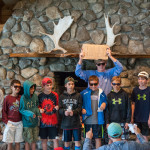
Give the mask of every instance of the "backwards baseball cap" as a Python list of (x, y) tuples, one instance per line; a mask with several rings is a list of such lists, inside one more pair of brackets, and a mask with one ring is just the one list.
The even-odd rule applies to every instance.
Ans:
[(64, 84), (66, 84), (71, 81), (73, 82), (77, 82), (78, 81), (74, 80), (74, 77), (73, 79), (70, 75), (69, 77), (65, 78)]
[(142, 76), (140, 77), (146, 77), (148, 79), (149, 78), (149, 74), (147, 72), (143, 71), (139, 73), (138, 76), (138, 77)]
[(117, 138), (118, 137), (122, 134), (122, 130), (121, 126), (117, 123), (111, 123), (108, 127), (107, 132), (108, 130), (108, 135), (113, 138)]
[(50, 78), (44, 78), (42, 81), (42, 86), (46, 86), (45, 85), (53, 82), (52, 81)]

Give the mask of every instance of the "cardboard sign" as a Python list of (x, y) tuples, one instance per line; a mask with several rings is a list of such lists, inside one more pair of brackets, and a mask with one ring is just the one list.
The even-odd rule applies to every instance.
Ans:
[(89, 59), (96, 60), (100, 59), (107, 60), (108, 58), (107, 54), (106, 53), (106, 49), (110, 47), (106, 45), (102, 45), (88, 44), (83, 44), (82, 49), (85, 55), (86, 56), (82, 59)]

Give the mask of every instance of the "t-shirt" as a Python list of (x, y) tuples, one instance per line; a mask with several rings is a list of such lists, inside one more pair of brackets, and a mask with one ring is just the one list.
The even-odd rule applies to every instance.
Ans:
[(136, 122), (148, 122), (149, 115), (150, 111), (150, 87), (147, 87), (147, 88), (143, 90), (139, 89), (139, 87), (138, 87), (134, 88), (134, 89), (131, 96), (131, 100), (134, 102), (135, 102), (134, 120)]
[(86, 118), (88, 119), (85, 120), (85, 124), (98, 124), (98, 116), (97, 112), (98, 108), (98, 94), (99, 90), (95, 90), (97, 91), (92, 91), (91, 94), (91, 101), (92, 115)]

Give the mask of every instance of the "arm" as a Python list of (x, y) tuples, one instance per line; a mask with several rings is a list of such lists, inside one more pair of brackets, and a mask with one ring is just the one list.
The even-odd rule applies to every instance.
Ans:
[(131, 119), (131, 123), (134, 123), (134, 114), (135, 106), (135, 102), (132, 102), (131, 108), (132, 110)]
[(8, 121), (7, 108), (7, 96), (4, 101), (2, 112), (2, 120), (6, 125)]

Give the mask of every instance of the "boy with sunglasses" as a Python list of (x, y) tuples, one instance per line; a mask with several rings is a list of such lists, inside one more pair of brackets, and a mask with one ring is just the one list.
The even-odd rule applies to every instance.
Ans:
[(75, 150), (81, 150), (81, 146), (80, 142), (81, 138), (81, 126), (80, 117), (82, 109), (82, 98), (80, 94), (74, 89), (75, 87), (75, 80), (71, 77), (67, 77), (64, 82), (66, 89), (60, 96), (59, 103), (59, 108), (60, 106), (59, 112), (62, 117), (61, 128), (63, 129), (64, 143), (64, 149), (66, 150), (70, 150), (70, 142), (72, 141), (72, 137), (74, 138), (75, 144)]
[[(117, 76), (115, 76), (112, 78), (111, 85), (113, 89), (108, 95), (107, 98), (107, 103), (108, 103), (106, 111), (106, 123), (108, 128), (109, 124), (113, 122), (120, 123), (121, 126), (123, 131), (123, 134), (121, 138), (127, 140), (129, 138), (128, 123), (130, 123), (131, 119), (131, 103), (128, 95), (121, 87), (121, 78)], [(113, 143), (112, 142), (109, 138), (109, 144)]]
[(79, 77), (87, 82), (88, 82), (88, 78), (92, 75), (94, 75), (98, 77), (99, 79), (99, 87), (102, 88), (102, 89), (106, 95), (110, 92), (112, 88), (111, 87), (111, 80), (113, 76), (119, 76), (123, 69), (123, 67), (120, 62), (111, 55), (111, 50), (109, 49), (107, 49), (107, 53), (108, 57), (112, 60), (115, 66), (116, 67), (110, 68), (112, 69), (105, 70), (106, 64), (107, 64), (107, 60), (101, 60), (103, 59), (95, 60), (95, 65), (96, 63), (97, 70), (82, 70), (82, 63), (84, 56), (84, 52), (83, 54), (82, 50), (79, 56), (79, 60), (78, 63), (76, 67), (75, 74)]
[(85, 133), (87, 132), (92, 128), (93, 133), (93, 137), (95, 140), (96, 148), (97, 148), (101, 146), (101, 138), (102, 138), (104, 133), (103, 133), (104, 115), (103, 110), (105, 110), (107, 102), (106, 100), (106, 96), (102, 89), (99, 88), (99, 79), (97, 76), (93, 75), (91, 76), (90, 76), (88, 80), (89, 82), (89, 88), (86, 89), (81, 92), (82, 97), (83, 101), (82, 110), (82, 117), (85, 127)]
[(15, 143), (15, 150), (20, 150), (20, 142), (21, 142), (25, 141), (23, 139), (22, 133), (23, 135), (23, 130), (22, 119), (21, 115), (19, 111), (20, 100), (21, 96), (19, 94), (21, 86), (21, 85), (20, 81), (16, 80), (13, 80), (11, 83), (11, 87), (12, 93), (5, 98), (3, 106), (2, 115), (2, 120), (6, 125), (3, 136), (3, 142), (9, 143), (8, 144), (8, 150), (11, 150), (13, 146), (13, 143)]

